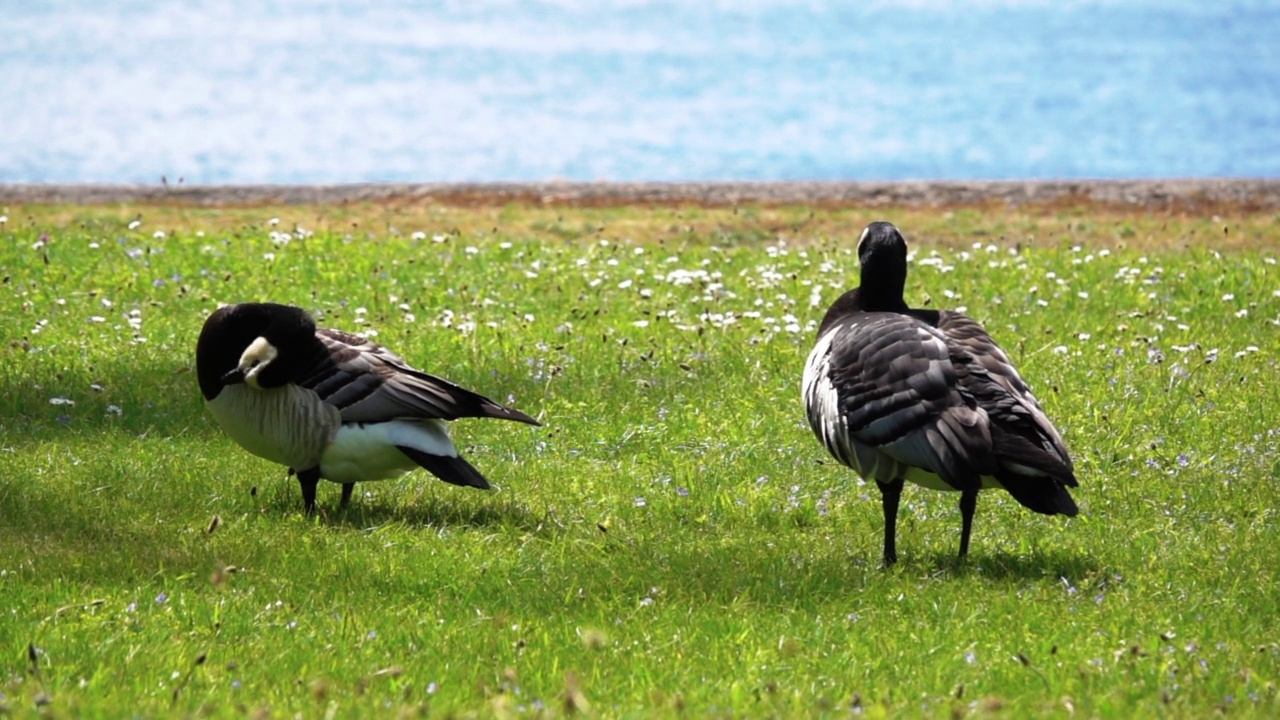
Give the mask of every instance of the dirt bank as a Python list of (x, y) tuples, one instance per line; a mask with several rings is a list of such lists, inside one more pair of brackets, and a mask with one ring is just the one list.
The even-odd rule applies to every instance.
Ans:
[(331, 204), (372, 202), (433, 202), (471, 206), (524, 202), (586, 206), (645, 204), (800, 204), (836, 207), (903, 206), (942, 207), (991, 205), (1103, 205), (1170, 210), (1204, 210), (1223, 207), (1254, 211), (1280, 208), (1280, 179), (1176, 179), (1172, 180), (1060, 181), (914, 181), (892, 182), (728, 182), (620, 183), (605, 182), (362, 184), (320, 185), (72, 185), (0, 184), (0, 203), (17, 204), (50, 203), (90, 204), (147, 203), (218, 207), (287, 204)]

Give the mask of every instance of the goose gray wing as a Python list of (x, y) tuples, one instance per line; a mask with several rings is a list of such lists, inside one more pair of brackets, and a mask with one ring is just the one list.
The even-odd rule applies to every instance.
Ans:
[(991, 430), (996, 468), (994, 476), (1021, 504), (1040, 512), (1075, 515), (1079, 510), (1064, 488), (1078, 486), (1071, 458), (1060, 435), (1048, 418), (1039, 402), (1006, 355), (980, 324), (960, 313), (944, 311), (938, 315), (937, 328), (945, 337), (951, 352), (952, 365), (956, 368), (958, 385), (986, 414)]
[[(852, 313), (823, 331), (805, 367), (804, 392), (810, 425), (834, 457), (864, 476), (885, 482), (903, 478), (940, 488), (977, 489), (990, 468), (991, 437), (985, 412), (960, 390), (960, 378), (943, 332), (902, 313)], [(932, 481), (929, 476), (940, 479), (944, 486)]]
[(395, 364), (406, 365), (402, 357), (385, 347), (362, 336), (335, 329), (317, 328), (316, 335), (332, 352), (334, 348), (345, 346), (350, 350), (379, 356)]
[(316, 336), (322, 346), (311, 369), (296, 383), (314, 392), (325, 402), (339, 409), (344, 423), (378, 422), (396, 419), (430, 419), (453, 420), (466, 417), (500, 418), (536, 425), (537, 421), (524, 413), (504, 406), (442, 378), (419, 371), (409, 366), (397, 355), (378, 344), (359, 336), (332, 329), (317, 329)]

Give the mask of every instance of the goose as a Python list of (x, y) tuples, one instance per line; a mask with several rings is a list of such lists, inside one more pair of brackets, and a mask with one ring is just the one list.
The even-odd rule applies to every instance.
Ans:
[(538, 426), (538, 420), (448, 381), (412, 368), (398, 355), (366, 338), (339, 330), (318, 328), (310, 315), (301, 308), (283, 304), (248, 302), (223, 306), (212, 313), (204, 323), (196, 347), (197, 376), (204, 399), (218, 425), (241, 447), (253, 454), (288, 467), (300, 484), (306, 512), (315, 513), (318, 480), (325, 479), (342, 485), (341, 509), (349, 503), (354, 483), (397, 477), (420, 466), (450, 484), (488, 490), (489, 482), (461, 456), (449, 437), (445, 421), (471, 417), (499, 418)]
[(875, 222), (866, 227), (859, 239), (860, 286), (842, 294), (826, 311), (804, 369), (802, 389), (809, 425), (831, 456), (866, 479), (875, 481), (881, 493), (885, 527), (883, 557), (885, 567), (896, 562), (896, 517), (905, 480), (933, 490), (958, 491), (962, 523), (959, 557), (967, 556), (979, 489), (1002, 488), (1029, 510), (1048, 515), (1077, 516), (1078, 508), (1067, 488), (1078, 486), (1068, 448), (1007, 356), (980, 324), (960, 312), (909, 308), (903, 297), (907, 271), (907, 244), (899, 229), (889, 222)]

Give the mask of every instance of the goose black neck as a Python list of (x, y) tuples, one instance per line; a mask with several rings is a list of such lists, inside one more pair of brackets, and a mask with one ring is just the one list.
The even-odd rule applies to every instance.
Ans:
[(906, 273), (905, 258), (900, 267), (891, 259), (886, 259), (882, 262), (864, 264), (861, 273), (861, 283), (859, 289), (859, 299), (862, 311), (870, 312), (905, 312), (908, 308), (904, 300)]

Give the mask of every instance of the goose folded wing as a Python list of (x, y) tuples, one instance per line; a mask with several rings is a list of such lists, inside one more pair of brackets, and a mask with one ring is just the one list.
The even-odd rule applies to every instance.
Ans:
[(986, 415), (958, 391), (958, 377), (944, 336), (936, 329), (901, 314), (869, 314), (832, 346), (832, 381), (839, 394), (839, 405), (850, 438), (863, 454), (874, 451), (900, 464), (932, 472), (958, 490), (977, 486), (986, 467), (991, 441)]
[(405, 361), (400, 356), (383, 346), (364, 337), (336, 329), (318, 328), (316, 332), (317, 337), (325, 346), (331, 354), (347, 357), (351, 357), (357, 354), (370, 354), (382, 357), (394, 363), (404, 365)]
[(506, 419), (537, 425), (537, 421), (525, 414), (503, 406), (447, 380), (410, 368), (395, 354), (360, 337), (337, 331), (323, 331), (316, 334), (326, 349), (317, 359), (315, 366), (298, 384), (315, 392), (323, 400), (339, 409), (343, 422), (376, 422), (397, 419), (429, 419), (452, 420), (468, 417), (486, 417)]
[(957, 368), (959, 384), (988, 415), (999, 452), (1006, 463), (1012, 462), (1056, 478), (1070, 486), (1076, 486), (1071, 459), (1064, 443), (1037, 400), (1006, 355), (979, 324), (961, 313), (943, 312), (939, 318), (938, 329), (944, 334), (953, 352), (953, 365)]

